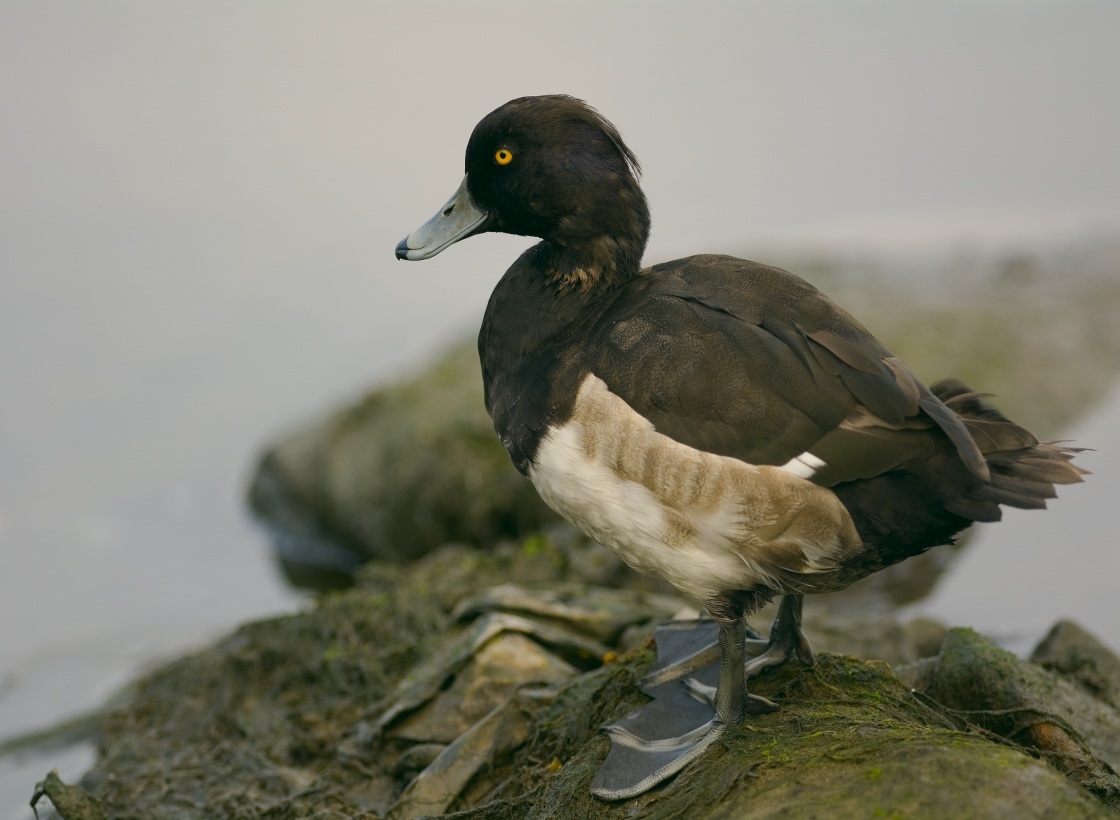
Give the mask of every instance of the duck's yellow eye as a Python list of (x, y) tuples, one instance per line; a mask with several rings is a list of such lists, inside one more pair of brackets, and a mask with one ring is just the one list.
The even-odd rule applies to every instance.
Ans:
[(497, 164), (504, 166), (509, 164), (513, 158), (513, 154), (508, 150), (503, 148), (498, 150), (494, 155), (494, 159)]

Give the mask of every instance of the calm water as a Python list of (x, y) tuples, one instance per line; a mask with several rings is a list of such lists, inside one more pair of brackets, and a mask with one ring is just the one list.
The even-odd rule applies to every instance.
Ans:
[[(465, 137), (483, 114), (515, 95), (563, 91), (589, 99), (618, 124), (644, 163), (655, 234), (648, 258), (762, 245), (881, 248), (926, 253), (958, 246), (1040, 245), (1120, 228), (1120, 110), (1118, 106), (1120, 7), (1110, 3), (925, 3), (687, 4), (405, 4), (209, 2), (0, 2), (0, 615), (0, 738), (91, 708), (147, 661), (202, 642), (247, 618), (294, 609), (301, 595), (283, 586), (243, 509), (243, 489), (259, 446), (279, 431), (408, 368), (472, 327), (493, 284), (525, 240), (487, 236), (420, 266), (394, 263), (394, 243), (438, 208), (459, 181)], [(1120, 409), (1118, 398), (1072, 433), (1097, 447), (1092, 484), (1067, 493), (1053, 512), (991, 527), (928, 607), (940, 616), (1015, 637), (1072, 614), (1120, 647), (1114, 579), (1120, 577), (1110, 506), (1120, 489), (1114, 460)], [(0, 816), (21, 816), (34, 781), (55, 764), (71, 779), (89, 762), (88, 749), (38, 760), (0, 760)]]

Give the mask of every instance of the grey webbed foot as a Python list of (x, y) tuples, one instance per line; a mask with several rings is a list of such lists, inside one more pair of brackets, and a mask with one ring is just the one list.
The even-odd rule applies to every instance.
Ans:
[(620, 800), (638, 796), (676, 774), (701, 754), (726, 732), (726, 724), (714, 717), (686, 735), (668, 740), (643, 741), (630, 735), (615, 724), (605, 728), (611, 739), (611, 751), (591, 782), (591, 793), (597, 797), (608, 800)]
[[(648, 673), (638, 681), (639, 688), (645, 693), (652, 695), (654, 690), (663, 685), (697, 673), (709, 667), (718, 671), (717, 664), (720, 658), (719, 625), (711, 619), (673, 621), (662, 625), (655, 630), (654, 637), (657, 653), (657, 659)], [(745, 652), (752, 655), (760, 654), (769, 648), (769, 642), (750, 629), (746, 628)]]
[[(714, 707), (717, 690), (716, 686), (704, 683), (695, 677), (690, 677), (683, 682), (683, 687), (692, 698), (709, 704)], [(780, 708), (777, 704), (767, 698), (747, 692), (744, 707), (744, 713), (751, 715), (769, 714)]]
[[(801, 629), (802, 595), (784, 596), (767, 641), (748, 637), (742, 617), (722, 622), (713, 621), (672, 622), (656, 629), (657, 660), (650, 672), (639, 681), (640, 689), (654, 700), (603, 729), (611, 739), (611, 749), (591, 784), (591, 793), (603, 799), (620, 800), (640, 795), (681, 771), (724, 734), (728, 726), (739, 722), (748, 715), (766, 714), (779, 708), (771, 701), (747, 692), (746, 679), (793, 657), (811, 665), (814, 655)], [(757, 653), (748, 663), (746, 654)]]
[[(744, 671), (746, 630), (742, 616), (718, 622), (673, 623), (657, 630), (658, 663), (640, 685), (653, 701), (603, 729), (611, 739), (611, 749), (591, 783), (591, 793), (607, 800), (627, 799), (643, 793), (680, 772), (747, 714), (771, 710), (773, 704), (747, 694)], [(711, 654), (709, 648), (713, 632), (718, 636), (719, 657), (702, 664)], [(698, 689), (679, 684), (679, 679), (691, 672)], [(708, 696), (714, 682), (715, 695)]]
[(657, 659), (650, 673), (639, 681), (640, 690), (654, 698), (651, 702), (604, 728), (611, 741), (611, 750), (591, 782), (591, 793), (602, 799), (621, 800), (642, 794), (678, 772), (699, 756), (726, 731), (726, 725), (719, 720), (711, 698), (695, 697), (679, 681), (690, 674), (704, 686), (714, 689), (720, 669), (719, 626), (712, 620), (670, 622), (657, 628), (655, 635)]

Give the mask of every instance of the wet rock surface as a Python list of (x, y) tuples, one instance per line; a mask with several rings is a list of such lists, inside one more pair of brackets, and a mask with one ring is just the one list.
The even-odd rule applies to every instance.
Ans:
[(971, 630), (954, 628), (948, 632), (939, 654), (915, 679), (915, 689), (952, 712), (955, 717), (1022, 748), (1032, 750), (1111, 807), (1120, 812), (1120, 710), (1084, 691), (1076, 678), (1069, 679), (1014, 656)]
[[(763, 674), (754, 687), (783, 708), (735, 728), (674, 780), (644, 796), (617, 805), (593, 799), (587, 788), (610, 743), (598, 729), (649, 702), (634, 684), (653, 662), (652, 626), (679, 611), (680, 601), (635, 580), (631, 591), (600, 588), (583, 577), (581, 551), (601, 548), (538, 538), (484, 552), (450, 544), (410, 566), (372, 565), (362, 571), (356, 588), (327, 595), (305, 613), (246, 625), (217, 645), (158, 670), (139, 683), (133, 700), (104, 721), (97, 764), (71, 793), (55, 789), (63, 816), (173, 818), (232, 817), (406, 818), (452, 814), (466, 818), (675, 817), (870, 817), (1112, 816), (1120, 718), (1112, 705), (1084, 691), (1077, 680), (1015, 657), (967, 630), (948, 630), (936, 656), (921, 659), (941, 628), (932, 622), (897, 625), (890, 617), (850, 619), (821, 595), (818, 615), (806, 614), (819, 661), (811, 668), (792, 663)], [(890, 655), (902, 677), (882, 660), (861, 660), (835, 651)], [(542, 588), (542, 576), (560, 580)]]
[(1120, 660), (1094, 636), (1076, 623), (1064, 620), (1057, 623), (1035, 649), (1030, 658), (1033, 662), (1061, 674), (1076, 683), (1086, 692), (1115, 708), (1120, 709)]

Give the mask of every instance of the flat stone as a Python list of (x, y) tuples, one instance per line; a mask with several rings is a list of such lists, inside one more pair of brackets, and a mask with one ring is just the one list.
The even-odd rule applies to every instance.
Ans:
[(389, 733), (390, 737), (426, 742), (451, 743), (508, 698), (521, 687), (530, 683), (559, 683), (576, 674), (576, 669), (523, 634), (506, 632), (491, 639), (477, 651), (449, 687), (398, 724)]
[[(550, 675), (557, 670), (570, 668), (559, 657), (564, 656), (586, 660), (589, 665), (600, 665), (609, 650), (605, 646), (571, 631), (506, 613), (493, 613), (482, 616), (468, 628), (444, 636), (439, 650), (433, 652), (403, 678), (390, 696), (383, 701), (376, 727), (379, 731), (389, 730), (405, 724), (409, 715), (422, 709), (455, 683), (464, 669), (474, 663), (479, 652), (496, 637), (510, 633), (531, 636), (535, 644), (547, 646), (558, 663), (545, 663)], [(539, 647), (526, 651), (527, 667), (518, 685), (534, 681), (534, 665), (540, 662), (535, 653), (545, 651)], [(482, 691), (492, 687), (484, 683), (486, 675), (482, 673), (475, 694), (480, 696)], [(416, 740), (439, 740), (434, 737), (415, 737)]]
[(467, 730), (412, 781), (389, 813), (391, 820), (400, 820), (444, 814), (479, 770), (493, 763), (495, 759), (508, 754), (527, 740), (532, 730), (532, 721), (519, 704), (508, 698)]
[(533, 617), (574, 629), (604, 643), (615, 643), (626, 627), (651, 620), (667, 620), (685, 604), (678, 596), (631, 590), (620, 590), (577, 584), (559, 584), (546, 589), (537, 588), (531, 589), (513, 584), (504, 584), (489, 589), (460, 603), (452, 615), (458, 619), (472, 617), (485, 612), (500, 611)]

